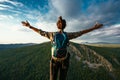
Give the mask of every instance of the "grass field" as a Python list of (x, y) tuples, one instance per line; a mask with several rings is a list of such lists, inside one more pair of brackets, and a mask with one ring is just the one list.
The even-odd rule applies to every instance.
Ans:
[[(49, 80), (49, 63), (51, 56), (51, 47), (50, 49), (51, 45), (50, 42), (46, 42), (48, 43), (45, 43), (29, 46), (18, 48), (7, 50), (0, 51), (0, 80)], [(115, 58), (119, 63), (120, 61), (120, 47), (100, 47), (90, 46), (89, 44), (88, 48), (89, 48), (96, 51), (98, 53), (111, 63), (115, 69), (112, 73), (112, 74), (105, 69), (104, 67), (100, 67), (99, 69), (92, 69), (86, 66), (82, 63), (82, 58), (79, 62), (76, 58), (76, 55), (73, 53), (77, 52), (73, 49), (70, 49), (74, 51), (72, 53), (71, 51), (70, 65), (68, 73), (68, 79), (66, 80), (114, 80), (112, 79), (120, 80), (120, 65), (116, 63)], [(71, 44), (83, 54), (85, 54), (85, 52), (81, 46), (80, 44), (72, 43)], [(111, 77), (111, 74), (113, 77), (113, 73), (115, 78)], [(93, 59), (95, 58), (93, 57), (92, 57)]]

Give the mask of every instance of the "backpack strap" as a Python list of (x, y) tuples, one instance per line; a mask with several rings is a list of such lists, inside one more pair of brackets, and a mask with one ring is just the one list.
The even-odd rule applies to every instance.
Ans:
[(65, 41), (67, 37), (65, 32), (62, 33), (62, 34), (64, 38), (63, 43), (62, 41), (62, 46), (63, 46)]
[[(68, 37), (66, 32), (64, 32), (60, 34), (64, 37), (64, 38), (61, 44), (59, 43), (57, 43), (58, 48), (59, 46), (63, 46), (67, 39), (69, 44), (69, 42)], [(54, 46), (55, 45), (54, 42), (60, 42), (56, 40), (58, 40), (56, 35), (60, 33), (58, 32), (54, 32), (53, 34), (53, 38), (52, 45)]]

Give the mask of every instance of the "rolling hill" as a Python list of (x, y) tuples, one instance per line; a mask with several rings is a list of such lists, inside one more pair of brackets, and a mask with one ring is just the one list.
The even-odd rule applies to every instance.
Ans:
[(25, 44), (0, 44), (0, 50), (4, 50), (9, 49), (17, 48), (26, 46), (35, 45), (34, 43), (27, 43)]
[[(72, 43), (71, 44), (69, 50), (69, 51), (71, 54), (70, 63), (70, 67), (68, 73), (68, 80), (120, 80), (120, 47), (99, 47), (87, 45)], [(49, 80), (49, 63), (51, 54), (51, 46), (50, 42), (45, 43), (28, 46), (25, 46), (23, 47), (0, 51), (0, 80)]]

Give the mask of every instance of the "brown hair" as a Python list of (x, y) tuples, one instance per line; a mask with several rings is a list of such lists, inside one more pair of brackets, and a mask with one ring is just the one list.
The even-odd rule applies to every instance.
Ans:
[[(61, 21), (62, 25), (62, 31), (66, 26), (66, 20), (61, 18), (63, 17), (61, 16), (60, 16), (57, 22), (57, 26)], [(59, 26), (58, 28), (60, 29)]]

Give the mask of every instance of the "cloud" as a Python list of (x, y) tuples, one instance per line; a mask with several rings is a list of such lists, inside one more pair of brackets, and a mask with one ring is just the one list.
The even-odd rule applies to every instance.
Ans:
[(22, 28), (20, 28), (21, 24), (21, 19), (17, 18), (16, 20), (16, 16), (10, 15), (1, 15), (0, 13), (0, 22), (1, 30), (2, 32), (7, 30), (10, 31), (18, 31)]
[(10, 0), (0, 0), (0, 2), (5, 2)]
[(0, 4), (0, 10), (2, 10), (13, 9), (13, 7), (11, 6), (6, 5), (2, 4)]
[(88, 42), (106, 42), (115, 43), (119, 43), (120, 39), (120, 35), (119, 37), (120, 33), (120, 30), (119, 32), (120, 28), (120, 24), (115, 24), (117, 25), (112, 25), (109, 27), (105, 27), (101, 29), (94, 31), (88, 34), (81, 37), (82, 40), (88, 40)]
[(94, 31), (96, 32), (90, 34), (93, 36), (99, 36), (97, 35), (106, 36), (115, 36), (120, 35), (120, 30), (119, 32), (120, 28), (120, 24), (116, 24), (109, 27), (106, 27), (100, 30)]
[[(89, 10), (87, 11), (91, 14), (88, 16), (93, 16), (93, 18), (98, 18), (98, 22), (99, 21), (108, 25), (115, 24), (119, 22), (120, 22), (120, 18), (118, 18), (118, 17), (120, 13), (119, 10), (120, 12), (120, 6), (119, 8), (120, 1), (119, 0), (113, 1), (115, 0), (109, 0), (105, 2), (103, 2), (97, 5), (95, 4), (90, 5), (87, 10)], [(100, 16), (99, 18), (97, 17)]]
[(15, 1), (7, 0), (0, 0), (0, 3), (6, 3), (4, 2), (9, 3), (15, 6), (23, 6), (23, 4), (19, 2)]
[(23, 7), (25, 7), (23, 3), (15, 1), (7, 0), (0, 0), (0, 9), (2, 14), (2, 11), (6, 11), (7, 9), (6, 15), (8, 13), (12, 13), (16, 14), (20, 13), (23, 9)]
[[(94, 31), (90, 33), (84, 35), (77, 39), (80, 39), (84, 41), (87, 41), (85, 40), (92, 42), (98, 41), (105, 42), (105, 41), (112, 42), (118, 42), (120, 41), (119, 37), (120, 33), (120, 26), (119, 24), (120, 20), (119, 16), (120, 12), (120, 6), (119, 8), (120, 1), (118, 0), (114, 1), (116, 0), (99, 1), (99, 3), (96, 1), (91, 1), (85, 2), (82, 0), (75, 0), (71, 1), (65, 0), (55, 0), (57, 1), (51, 0), (51, 9), (54, 9), (55, 13), (56, 13), (63, 16), (67, 21), (67, 26), (66, 30), (69, 31), (76, 31), (83, 30), (89, 28), (95, 24), (95, 22), (103, 23), (104, 24), (104, 28), (99, 30)], [(83, 5), (86, 5), (84, 9)]]
[[(51, 29), (54, 29), (55, 26), (56, 28), (55, 22), (58, 20), (56, 18), (61, 15), (65, 18), (67, 22), (67, 26), (66, 31), (70, 31), (69, 32), (73, 31), (77, 31), (87, 29), (93, 26), (95, 23), (97, 21), (101, 23), (103, 23), (105, 28), (98, 30), (92, 32), (80, 37), (80, 38), (77, 39), (81, 39), (83, 41), (88, 41), (92, 42), (99, 41), (103, 42), (106, 41), (114, 42), (118, 42), (119, 38), (119, 23), (120, 19), (118, 16), (119, 14), (119, 8), (120, 10), (119, 6), (118, 8), (120, 1), (109, 0), (106, 2), (104, 2), (104, 1), (98, 4), (99, 3), (94, 2), (90, 4), (86, 7), (86, 13), (82, 12), (82, 7), (83, 3), (85, 5), (82, 0), (81, 1), (75, 0), (71, 1), (71, 2), (67, 0), (57, 0), (55, 1), (51, 0), (51, 2), (49, 4), (50, 8), (49, 12), (44, 15), (39, 15), (39, 20), (37, 20), (36, 26), (42, 26), (40, 27), (44, 30), (48, 30), (49, 31), (47, 28), (49, 27), (47, 26), (52, 26)], [(117, 26), (118, 26), (118, 27), (114, 27)], [(112, 5), (114, 6), (111, 6)], [(54, 19), (53, 17), (54, 16)]]
[(5, 21), (13, 19), (14, 17), (10, 15), (0, 15), (0, 21), (4, 21), (5, 19)]
[[(54, 13), (59, 13), (57, 14), (64, 16), (67, 20), (67, 18), (70, 19), (76, 19), (83, 22), (85, 21), (89, 21), (90, 24), (92, 24), (97, 21), (104, 23), (108, 25), (113, 24), (120, 22), (120, 18), (118, 18), (118, 17), (120, 13), (119, 10), (120, 12), (120, 8), (119, 6), (120, 2), (119, 0), (113, 1), (115, 0), (102, 1), (99, 3), (96, 1), (88, 1), (89, 5), (85, 2), (82, 0), (71, 0), (73, 1), (65, 0), (55, 0), (57, 1), (51, 0), (51, 5), (52, 5), (51, 7), (57, 11)], [(83, 5), (86, 5), (86, 9), (83, 8)]]
[(51, 0), (51, 4), (54, 9), (58, 12), (60, 13), (58, 14), (62, 14), (60, 15), (69, 17), (73, 18), (71, 17), (78, 17), (76, 16), (80, 15), (81, 9), (80, 11), (81, 7), (81, 1), (79, 0), (71, 0), (73, 1), (65, 0)]
[[(95, 24), (96, 21), (104, 24), (104, 28), (94, 31), (84, 35), (79, 38), (75, 39), (78, 41), (81, 39), (83, 41), (92, 41), (90, 42), (99, 41), (105, 41), (116, 42), (120, 42), (117, 40), (120, 40), (119, 32), (120, 28), (119, 25), (120, 20), (119, 16), (120, 12), (120, 6), (119, 8), (120, 1), (118, 0), (101, 0), (96, 1), (94, 0), (90, 1), (80, 0), (48, 0), (48, 3), (44, 3), (41, 7), (40, 4), (31, 5), (32, 1), (28, 2), (30, 4), (26, 4), (25, 6), (25, 2), (21, 1), (5, 0), (0, 0), (0, 11), (5, 10), (9, 13), (11, 14), (7, 15), (6, 15), (7, 13), (3, 14), (5, 13), (0, 12), (0, 22), (1, 24), (3, 20), (6, 21), (10, 21), (10, 23), (13, 23), (13, 24), (9, 24), (13, 26), (14, 22), (16, 22), (15, 27), (14, 25), (13, 29), (17, 31), (28, 32), (26, 29), (20, 29), (16, 27), (18, 23), (20, 25), (21, 20), (28, 20), (31, 24), (32, 25), (38, 28), (48, 31), (55, 31), (57, 30), (56, 26), (56, 22), (57, 22), (59, 16), (63, 16), (63, 17), (67, 22), (67, 26), (65, 30), (69, 32), (74, 31), (78, 31), (90, 28), (91, 27)], [(2, 4), (4, 3), (8, 3), (8, 5)], [(97, 2), (99, 1), (99, 3)], [(35, 1), (34, 3), (36, 3)]]

